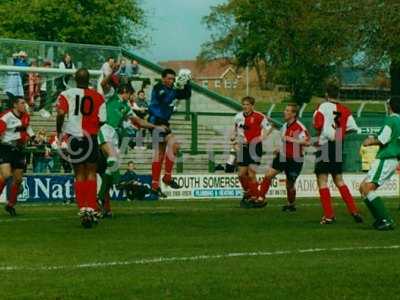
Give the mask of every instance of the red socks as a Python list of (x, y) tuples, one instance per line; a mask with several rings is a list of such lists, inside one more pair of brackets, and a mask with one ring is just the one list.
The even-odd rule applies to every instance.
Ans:
[(161, 153), (157, 156), (153, 157), (152, 168), (152, 189), (155, 190), (159, 188), (160, 186), (160, 178), (163, 160), (164, 160), (164, 153)]
[(358, 212), (358, 210), (349, 189), (348, 189), (347, 185), (342, 185), (344, 186), (339, 187), (339, 191), (343, 200), (345, 203), (347, 207), (350, 214), (354, 214)]
[(19, 186), (15, 185), (17, 184), (12, 184), (9, 192), (8, 201), (8, 206), (10, 207), (14, 207), (17, 201)]
[(256, 181), (250, 181), (249, 179), (248, 184), (250, 195), (253, 198), (257, 198), (259, 193), (258, 186), (258, 182)]
[(172, 179), (172, 173), (175, 160), (175, 158), (174, 154), (167, 154), (165, 158), (165, 174), (163, 178), (163, 181), (166, 182), (170, 182)]
[(103, 203), (105, 211), (110, 212), (111, 212), (111, 205), (110, 196), (109, 192), (107, 192), (104, 198), (104, 203)]
[(5, 185), (6, 185), (4, 180), (0, 180), (0, 195), (1, 195), (4, 189)]
[(85, 182), (81, 181), (75, 181), (75, 196), (78, 208), (81, 209), (88, 206), (87, 205), (85, 198), (85, 192), (86, 194), (85, 187)]
[(271, 179), (265, 177), (261, 183), (260, 187), (259, 196), (263, 198), (265, 198), (265, 197), (269, 190), (271, 183)]
[(294, 189), (287, 189), (287, 199), (289, 204), (294, 204), (296, 200), (296, 190)]
[(239, 181), (245, 193), (247, 193), (249, 191), (249, 187), (248, 180), (247, 176), (239, 176)]
[(334, 212), (332, 207), (330, 191), (329, 192), (329, 188), (322, 188), (319, 190), (321, 203), (323, 208), (324, 214), (325, 217), (331, 219), (334, 217)]
[(96, 180), (89, 180), (84, 182), (86, 189), (85, 194), (86, 192), (87, 205), (88, 207), (94, 209), (92, 210), (98, 211), (97, 196), (97, 184)]
[(77, 203), (79, 209), (86, 208), (91, 208), (96, 211), (98, 210), (97, 199), (97, 184), (95, 180), (90, 180), (92, 181), (75, 181), (75, 195)]

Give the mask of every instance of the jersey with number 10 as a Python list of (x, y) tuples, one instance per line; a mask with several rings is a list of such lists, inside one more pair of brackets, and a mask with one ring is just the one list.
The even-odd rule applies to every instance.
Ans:
[(358, 132), (358, 127), (354, 119), (350, 110), (345, 106), (339, 103), (331, 101), (326, 101), (321, 104), (314, 113), (313, 122), (314, 127), (317, 131), (319, 136), (318, 142), (319, 146), (325, 144), (330, 141), (332, 142), (337, 141), (335, 142), (343, 141), (347, 132), (353, 130)]
[(57, 108), (63, 110), (68, 116), (63, 129), (64, 132), (70, 135), (78, 137), (82, 137), (86, 134), (93, 135), (97, 135), (100, 127), (101, 123), (106, 121), (106, 107), (104, 97), (94, 89), (88, 89), (72, 88), (61, 93), (58, 99)]

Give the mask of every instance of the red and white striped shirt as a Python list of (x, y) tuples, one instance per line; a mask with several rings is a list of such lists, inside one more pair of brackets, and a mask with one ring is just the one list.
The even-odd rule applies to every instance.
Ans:
[(283, 143), (283, 153), (286, 158), (291, 158), (295, 159), (301, 157), (303, 157), (304, 153), (304, 146), (299, 144), (288, 141), (287, 138), (291, 138), (302, 141), (310, 141), (310, 136), (306, 128), (297, 118), (294, 122), (290, 123), (285, 123), (281, 129), (281, 135)]
[(28, 113), (24, 113), (19, 116), (15, 115), (12, 110), (7, 110), (0, 115), (0, 139), (1, 143), (11, 145), (22, 144), (26, 144), (31, 137), (35, 135), (30, 125), (30, 117)]
[(267, 119), (265, 115), (259, 112), (254, 111), (248, 115), (243, 112), (241, 112), (236, 115), (234, 120), (235, 124), (235, 129), (241, 142), (244, 143), (257, 143), (262, 141), (263, 134), (263, 130), (267, 128), (267, 130), (271, 128), (271, 126)]
[(63, 131), (68, 134), (73, 136), (80, 137), (84, 136), (85, 134), (92, 135), (96, 135), (98, 132), (100, 127), (100, 123), (106, 121), (106, 106), (103, 96), (95, 90), (89, 89), (72, 88), (61, 93), (58, 99), (57, 108), (62, 110), (69, 116), (64, 125)]
[(329, 141), (343, 141), (347, 132), (353, 130), (358, 131), (359, 129), (352, 115), (352, 112), (345, 106), (339, 103), (331, 101), (327, 101), (321, 104), (320, 104), (313, 116), (313, 126), (317, 131), (319, 136), (318, 143), (320, 145), (326, 144)]

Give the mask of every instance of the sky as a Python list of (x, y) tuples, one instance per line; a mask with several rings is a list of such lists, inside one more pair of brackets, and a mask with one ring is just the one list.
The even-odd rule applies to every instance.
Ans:
[(199, 52), (202, 43), (208, 40), (210, 33), (205, 26), (201, 22), (203, 17), (209, 14), (211, 6), (226, 2), (224, 0), (142, 0), (142, 5), (148, 15), (148, 20), (150, 29), (148, 31), (151, 39), (149, 48), (139, 52), (142, 56), (156, 62), (168, 60), (172, 60), (195, 59)]

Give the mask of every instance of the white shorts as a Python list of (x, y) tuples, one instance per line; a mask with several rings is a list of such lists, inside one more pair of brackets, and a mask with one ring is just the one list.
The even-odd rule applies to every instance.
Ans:
[(371, 165), (371, 167), (365, 179), (366, 183), (367, 182), (373, 183), (379, 186), (381, 186), (395, 174), (397, 167), (399, 163), (397, 159), (396, 158), (392, 158), (390, 159), (375, 159)]
[(100, 146), (106, 143), (110, 144), (113, 149), (114, 151), (115, 149), (115, 153), (119, 153), (119, 138), (118, 134), (114, 128), (107, 124), (104, 124), (100, 129), (98, 136), (98, 142)]

